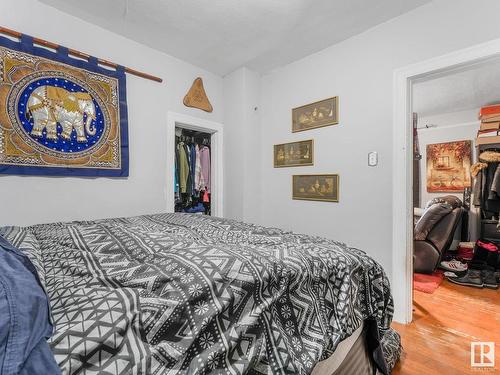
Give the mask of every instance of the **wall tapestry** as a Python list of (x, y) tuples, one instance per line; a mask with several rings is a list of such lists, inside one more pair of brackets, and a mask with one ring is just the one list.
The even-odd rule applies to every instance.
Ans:
[(314, 143), (312, 139), (308, 140), (275, 145), (274, 146), (274, 167), (308, 166), (313, 165)]
[(339, 123), (338, 117), (338, 97), (333, 97), (292, 109), (292, 132), (297, 132), (322, 127), (337, 124)]
[(318, 201), (339, 202), (339, 176), (336, 174), (319, 174), (317, 175), (293, 175), (293, 187), (292, 198), (300, 200), (313, 200)]
[(33, 37), (23, 36), (20, 43), (0, 36), (0, 174), (128, 177), (128, 145), (126, 93), (124, 68), (120, 67), (116, 70), (105, 69), (98, 65), (97, 59), (92, 57), (85, 61), (68, 56), (68, 49), (61, 47), (56, 52), (33, 45)]
[(463, 192), (465, 187), (470, 187), (471, 183), (470, 174), (472, 146), (469, 140), (435, 144), (428, 144), (426, 148), (427, 170), (426, 169), (427, 192)]

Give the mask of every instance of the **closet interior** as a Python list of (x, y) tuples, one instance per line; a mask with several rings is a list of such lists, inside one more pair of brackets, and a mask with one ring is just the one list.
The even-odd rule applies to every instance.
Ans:
[(174, 186), (175, 212), (197, 213), (200, 214), (211, 215), (211, 194), (210, 190), (211, 178), (211, 134), (179, 127), (176, 127), (175, 134), (175, 169)]

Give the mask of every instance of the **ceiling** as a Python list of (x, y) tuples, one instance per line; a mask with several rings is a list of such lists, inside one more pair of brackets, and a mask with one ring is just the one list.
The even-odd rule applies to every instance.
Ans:
[(431, 0), (213, 0), (207, 1), (183, 0), (39, 0), (63, 11), (218, 74), (225, 75), (240, 67), (244, 66), (262, 73), (291, 62), (328, 47), (426, 3)]
[(425, 117), (442, 114), (470, 110), (478, 110), (482, 105), (500, 103), (500, 59), (497, 58), (470, 66), (449, 71), (437, 74), (417, 83), (413, 84), (413, 111), (418, 113), (419, 117)]

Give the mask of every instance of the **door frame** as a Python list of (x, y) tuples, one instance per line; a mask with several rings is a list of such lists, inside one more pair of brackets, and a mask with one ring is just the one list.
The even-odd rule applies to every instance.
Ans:
[(175, 131), (176, 127), (203, 132), (211, 134), (211, 190), (211, 211), (213, 216), (223, 217), (223, 137), (223, 124), (217, 122), (170, 111), (167, 114), (167, 166), (168, 170), (167, 174), (165, 191), (167, 206), (167, 212), (174, 212), (175, 203), (174, 198), (175, 143)]
[(395, 306), (394, 321), (406, 324), (412, 322), (413, 310), (413, 204), (412, 200), (413, 182), (413, 151), (412, 136), (413, 132), (412, 117), (412, 83), (416, 80), (433, 75), (443, 73), (450, 70), (463, 68), (476, 63), (500, 57), (500, 39), (494, 40), (395, 70), (393, 80), (393, 208), (392, 268), (392, 292)]

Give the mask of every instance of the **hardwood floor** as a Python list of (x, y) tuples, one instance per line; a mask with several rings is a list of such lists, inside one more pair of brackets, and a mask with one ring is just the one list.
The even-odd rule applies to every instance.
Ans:
[[(434, 294), (426, 294), (418, 291), (414, 291), (414, 311), (413, 322), (408, 325), (394, 323), (394, 327), (402, 336), (403, 352), (401, 360), (393, 371), (393, 375), (430, 375), (437, 374), (441, 375), (482, 374), (500, 374), (500, 290), (480, 289), (455, 285), (445, 280)], [(470, 367), (470, 341), (487, 341), (496, 343), (496, 367), (492, 369), (475, 369)]]

